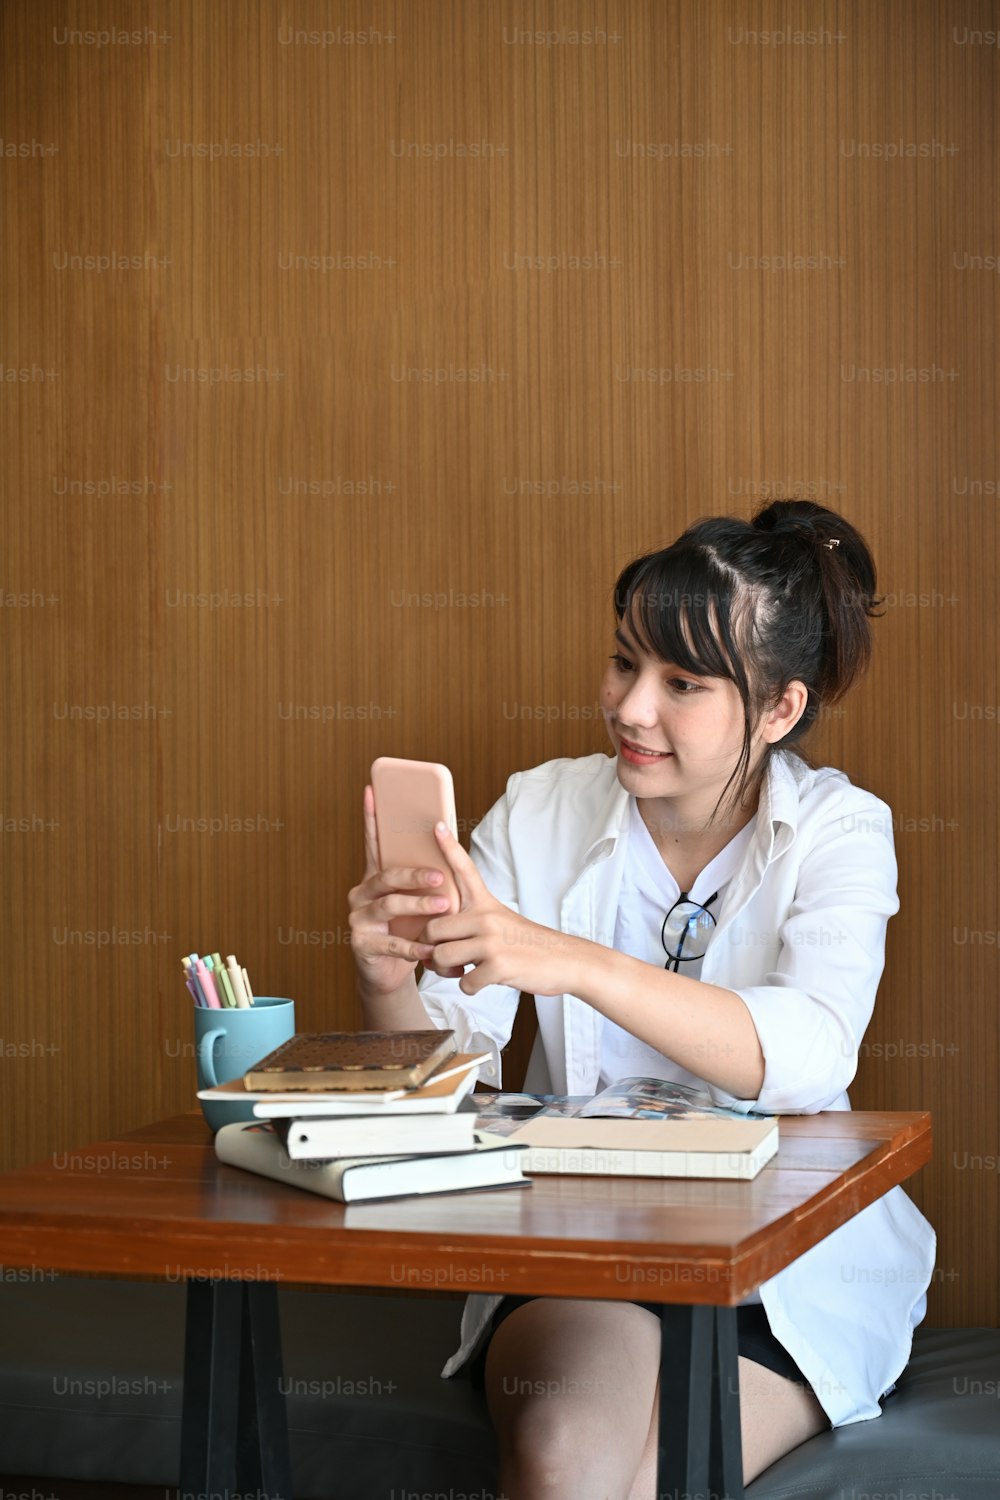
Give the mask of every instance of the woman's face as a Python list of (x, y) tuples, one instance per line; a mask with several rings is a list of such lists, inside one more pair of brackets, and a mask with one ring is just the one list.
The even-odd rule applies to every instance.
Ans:
[(601, 699), (610, 738), (618, 756), (617, 773), (621, 786), (638, 797), (695, 798), (699, 810), (704, 799), (710, 811), (732, 774), (742, 751), (744, 731), (743, 704), (736, 686), (729, 679), (700, 677), (664, 662), (641, 647), (624, 620), (615, 632), (614, 651), (602, 679)]

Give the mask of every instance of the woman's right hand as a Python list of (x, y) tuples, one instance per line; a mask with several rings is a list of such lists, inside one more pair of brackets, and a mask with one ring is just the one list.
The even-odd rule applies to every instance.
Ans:
[(434, 893), (444, 880), (439, 870), (398, 867), (380, 870), (373, 792), (367, 785), (364, 792), (365, 872), (362, 882), (350, 890), (348, 897), (352, 950), (363, 992), (380, 996), (393, 994), (413, 976), (416, 963), (431, 958), (433, 945), (392, 935), (389, 931), (389, 919), (402, 915), (425, 915), (428, 919), (449, 909), (448, 897)]

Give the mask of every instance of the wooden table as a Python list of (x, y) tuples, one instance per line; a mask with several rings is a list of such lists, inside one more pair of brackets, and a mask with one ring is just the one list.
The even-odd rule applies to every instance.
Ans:
[(664, 1360), (661, 1370), (658, 1492), (742, 1496), (735, 1306), (763, 1282), (929, 1160), (932, 1127), (927, 1113), (841, 1113), (781, 1118), (779, 1154), (752, 1183), (538, 1176), (530, 1188), (344, 1205), (220, 1164), (201, 1114), (191, 1111), (0, 1177), (0, 1264), (188, 1282), (181, 1465), (181, 1491), (227, 1495), (230, 1488), (293, 1500), (284, 1403), (277, 1292), (279, 1283), (539, 1294), (662, 1302)]

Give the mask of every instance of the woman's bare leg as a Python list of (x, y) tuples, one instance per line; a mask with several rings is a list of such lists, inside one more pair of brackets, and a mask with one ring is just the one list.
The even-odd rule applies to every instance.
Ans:
[[(739, 1358), (740, 1409), (744, 1484), (748, 1484), (785, 1454), (829, 1426), (829, 1420), (813, 1393), (749, 1359)], [(647, 1442), (631, 1488), (627, 1493), (628, 1500), (654, 1500), (656, 1488), (659, 1384), (657, 1380)]]
[[(641, 1500), (652, 1500), (655, 1494), (660, 1326), (658, 1317), (634, 1303), (540, 1298), (518, 1307), (500, 1326), (490, 1342), (485, 1369), (486, 1394), (500, 1449), (500, 1492), (508, 1500)], [(811, 1393), (752, 1362), (739, 1359), (744, 1479), (748, 1482), (782, 1455), (827, 1425), (826, 1415)]]

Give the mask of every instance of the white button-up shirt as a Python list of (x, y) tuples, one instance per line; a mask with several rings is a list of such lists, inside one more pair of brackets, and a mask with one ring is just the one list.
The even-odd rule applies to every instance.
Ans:
[[(811, 769), (794, 753), (777, 751), (770, 759), (744, 860), (726, 888), (699, 978), (739, 994), (754, 1020), (766, 1066), (760, 1095), (748, 1101), (709, 1085), (716, 1102), (737, 1109), (791, 1114), (850, 1108), (847, 1095), (883, 968), (886, 924), (899, 907), (890, 809), (835, 769)], [(879, 1416), (879, 1398), (899, 1376), (909, 1357), (913, 1328), (923, 1319), (935, 1252), (934, 1230), (897, 1186), (759, 1287), (772, 1331), (799, 1365), (834, 1426)], [(612, 948), (630, 826), (629, 795), (618, 781), (614, 756), (597, 755), (552, 761), (510, 777), (506, 791), (472, 833), (470, 853), (492, 895), (530, 920)], [(604, 1016), (579, 998), (567, 994), (535, 998), (539, 1030), (524, 1086), (530, 1092), (594, 1094), (599, 1086)], [(498, 984), (466, 997), (453, 980), (426, 972), (418, 988), (432, 1024), (454, 1029), (459, 1049), (490, 1052), (480, 1078), (499, 1088), (502, 1050), (510, 1038), (520, 992)], [(453, 1375), (477, 1348), (500, 1296), (471, 1294), (463, 1312), (461, 1345), (441, 1373)]]
[[(662, 939), (663, 919), (683, 895), (641, 816), (636, 798), (630, 798), (628, 844), (620, 889), (613, 947), (618, 951), (663, 970), (667, 958)], [(701, 1079), (605, 1017), (602, 1028), (602, 1060), (599, 1088), (626, 1077), (657, 1077), (681, 1084), (701, 1086)], [(711, 902), (711, 914), (721, 911), (729, 882), (739, 870), (755, 830), (751, 821), (702, 869), (685, 895), (695, 903)], [(685, 958), (679, 969), (684, 978), (702, 978), (703, 958)]]

